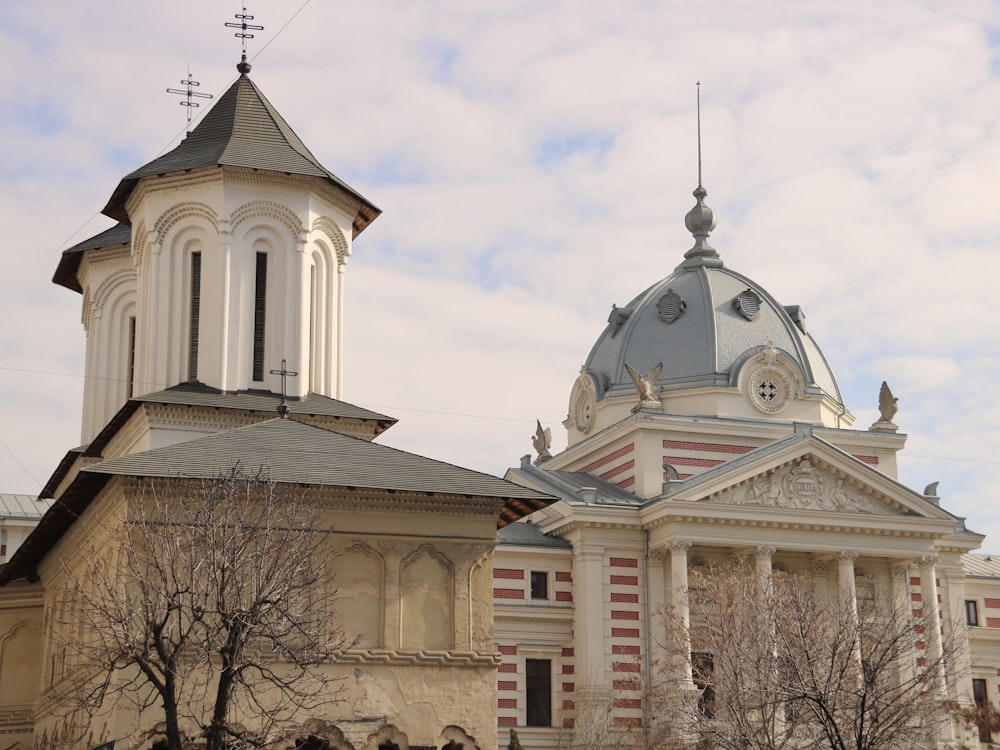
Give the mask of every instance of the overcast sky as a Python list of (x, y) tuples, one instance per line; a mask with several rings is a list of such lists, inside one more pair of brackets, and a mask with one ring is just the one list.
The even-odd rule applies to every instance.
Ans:
[[(705, 187), (720, 222), (711, 240), (729, 266), (759, 282), (784, 305), (801, 304), (861, 430), (876, 420), (878, 387), (885, 378), (900, 401), (896, 421), (910, 437), (900, 461), (901, 480), (918, 490), (939, 479), (943, 505), (989, 536), (983, 550), (1000, 553), (1000, 188), (1000, 3), (893, 0), (722, 2), (558, 1), (430, 2), (258, 0), (248, 9), (266, 29), (249, 42), (253, 78), (323, 164), (385, 211), (356, 241), (347, 276), (345, 400), (400, 418), (381, 442), (498, 475), (530, 450), (536, 417), (552, 429), (561, 450), (570, 389), (610, 311), (671, 272), (692, 242), (682, 223), (697, 183), (695, 82), (701, 80)], [(235, 79), (240, 44), (224, 26), (240, 7), (218, 2), (0, 0), (0, 193), (4, 270), (0, 282), (0, 492), (36, 493), (79, 436), (84, 342), (79, 296), (50, 282), (61, 251), (113, 224), (99, 212), (123, 175), (177, 144), (185, 129), (185, 109), (168, 93), (191, 70), (201, 92), (219, 94)]]

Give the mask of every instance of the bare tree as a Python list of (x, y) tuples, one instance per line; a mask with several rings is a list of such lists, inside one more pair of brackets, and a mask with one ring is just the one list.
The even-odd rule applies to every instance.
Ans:
[(155, 743), (169, 750), (179, 750), (191, 740), (213, 750), (260, 746), (270, 741), (297, 716), (338, 700), (339, 689), (327, 666), (347, 645), (332, 608), (335, 595), (328, 566), (331, 539), (318, 506), (261, 475), (251, 476), (236, 468), (211, 481), (149, 480), (127, 500), (105, 547), (91, 549), (83, 566), (66, 567), (69, 583), (64, 596), (66, 607), (56, 630), (63, 633), (68, 671), (57, 687), (66, 709), (90, 715), (126, 700), (143, 718), (160, 706), (162, 737)]
[(564, 725), (560, 733), (559, 746), (565, 750), (634, 750), (643, 746), (643, 736), (641, 727), (632, 723), (620, 721), (619, 708), (623, 701), (631, 701), (633, 693), (598, 684), (584, 684), (577, 686), (573, 694), (572, 708), (563, 711)]
[(682, 727), (659, 744), (728, 750), (908, 750), (932, 746), (942, 727), (950, 719), (945, 698), (945, 677), (948, 660), (954, 661), (957, 639), (945, 639), (942, 657), (933, 658), (923, 644), (924, 633), (940, 626), (935, 608), (916, 618), (907, 603), (822, 594), (811, 577), (775, 571), (766, 575), (743, 559), (727, 569), (692, 573), (689, 580), (690, 628), (669, 623), (672, 647), (688, 653), (687, 671), (675, 665), (658, 679), (650, 699), (655, 711), (667, 712), (675, 729)]

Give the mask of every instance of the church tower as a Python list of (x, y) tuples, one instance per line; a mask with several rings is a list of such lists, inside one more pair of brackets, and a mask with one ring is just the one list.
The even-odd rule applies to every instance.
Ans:
[(178, 147), (123, 177), (103, 211), (120, 224), (63, 252), (53, 282), (83, 294), (82, 320), (87, 338), (82, 440), (89, 443), (128, 400), (185, 383), (195, 383), (226, 393), (252, 391), (281, 392), (280, 376), (270, 373), (284, 362), (298, 377), (288, 380), (290, 398), (301, 398), (310, 393), (336, 398), (341, 396), (344, 273), (354, 239), (381, 211), (321, 164), (249, 77), (250, 67), (245, 58), (237, 67), (241, 75)]

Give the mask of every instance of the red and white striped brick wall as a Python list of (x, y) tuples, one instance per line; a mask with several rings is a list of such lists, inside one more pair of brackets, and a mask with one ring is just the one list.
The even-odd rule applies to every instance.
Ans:
[(642, 719), (642, 682), (641, 651), (643, 622), (641, 611), (640, 561), (634, 556), (611, 556), (606, 567), (607, 594), (606, 605), (610, 621), (610, 654), (608, 659), (611, 666), (614, 709), (613, 722), (619, 726), (640, 726)]
[(623, 488), (632, 487), (635, 483), (634, 443), (629, 443), (590, 463), (576, 470), (581, 473), (588, 473), (614, 483)]

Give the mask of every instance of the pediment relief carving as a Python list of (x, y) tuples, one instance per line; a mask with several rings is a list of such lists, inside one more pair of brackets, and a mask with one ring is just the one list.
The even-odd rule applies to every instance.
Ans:
[(864, 489), (851, 484), (846, 478), (833, 475), (816, 467), (809, 458), (802, 458), (791, 465), (768, 471), (739, 486), (723, 492), (713, 498), (711, 502), (739, 505), (753, 505), (771, 507), (875, 514), (882, 515), (901, 515), (900, 511), (866, 493)]

